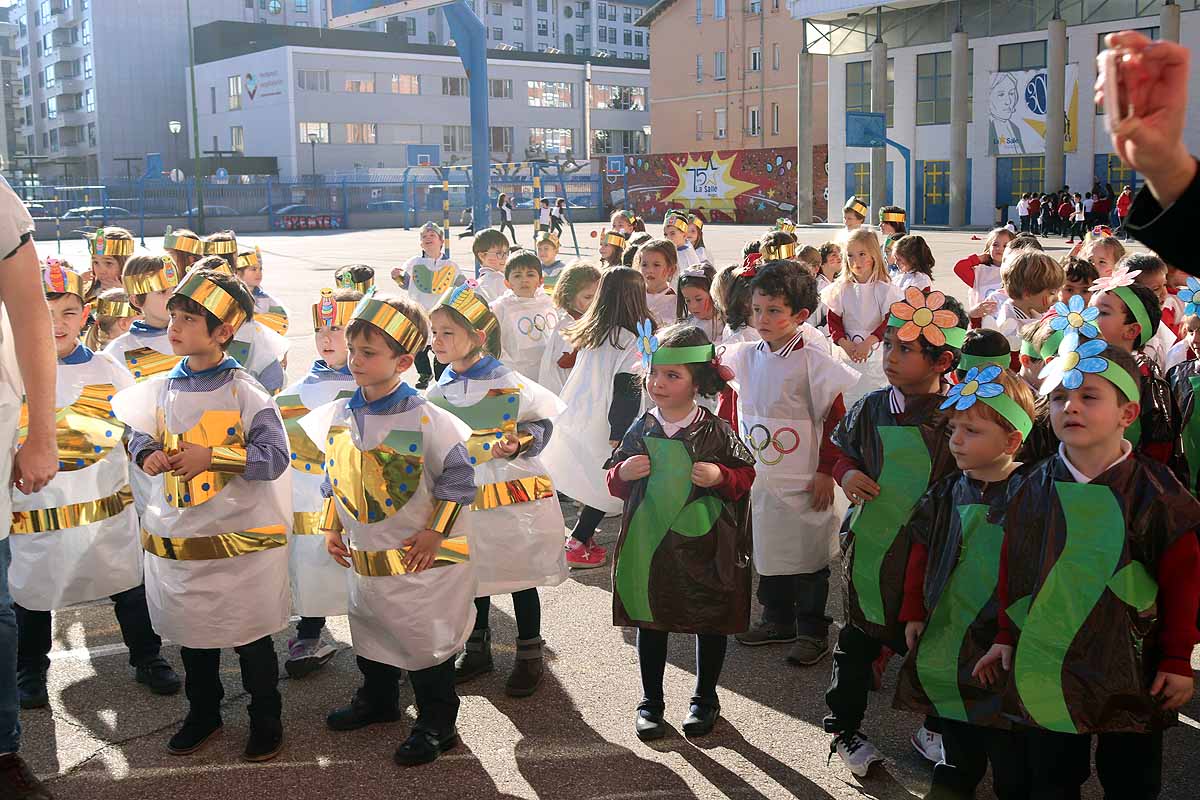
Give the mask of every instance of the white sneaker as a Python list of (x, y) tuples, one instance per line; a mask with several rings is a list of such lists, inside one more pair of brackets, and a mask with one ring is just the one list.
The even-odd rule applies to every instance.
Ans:
[(944, 758), (944, 752), (941, 734), (930, 731), (923, 725), (912, 734), (911, 742), (914, 748), (922, 757), (935, 764), (942, 762)]
[(883, 762), (884, 758), (877, 748), (860, 733), (856, 731), (840, 734), (832, 740), (830, 747), (831, 755), (836, 753), (851, 772), (858, 777), (866, 777), (872, 764)]

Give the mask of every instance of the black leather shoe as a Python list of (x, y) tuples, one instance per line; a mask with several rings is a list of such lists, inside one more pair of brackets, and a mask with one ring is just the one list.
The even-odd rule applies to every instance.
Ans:
[(185, 755), (193, 753), (200, 749), (206, 742), (222, 728), (222, 722), (219, 718), (207, 720), (198, 719), (189, 714), (182, 726), (170, 739), (167, 746), (168, 752), (174, 755)]
[(689, 713), (683, 722), (682, 729), (685, 736), (692, 737), (704, 736), (711, 732), (719, 715), (719, 706), (712, 706), (692, 704)]
[(635, 720), (635, 731), (638, 738), (643, 741), (655, 740), (663, 737), (668, 730), (661, 711), (651, 709), (639, 708)]
[(12, 800), (53, 800), (51, 793), (38, 779), (20, 756), (14, 753), (0, 755), (0, 796)]
[(414, 729), (406, 741), (402, 743), (394, 753), (394, 762), (400, 766), (416, 766), (432, 762), (437, 759), (440, 754), (454, 748), (460, 742), (456, 729), (452, 728), (448, 733), (440, 737), (430, 731), (422, 729)]
[(141, 684), (147, 685), (154, 694), (163, 695), (173, 695), (179, 692), (182, 687), (182, 682), (179, 676), (167, 661), (159, 656), (136, 668), (136, 681)]
[(263, 762), (268, 761), (276, 757), (281, 749), (283, 741), (283, 731), (281, 721), (276, 719), (255, 722), (251, 721), (251, 731), (243, 753), (243, 760), (250, 762)]
[(495, 670), (491, 648), (491, 638), (489, 629), (472, 631), (462, 652), (457, 655), (455, 662), (455, 684), (462, 683)]
[(432, 376), (430, 375), (419, 375), (418, 381), (416, 383), (415, 388), (419, 390), (423, 390), (427, 388), (431, 382)]
[(351, 704), (334, 710), (327, 715), (327, 727), (336, 731), (347, 731), (356, 730), (371, 724), (393, 722), (401, 719), (402, 713), (398, 705), (380, 707), (363, 697), (362, 692), (356, 692)]
[(17, 682), (20, 708), (27, 710), (42, 708), (49, 704), (46, 671), (35, 669), (18, 669)]

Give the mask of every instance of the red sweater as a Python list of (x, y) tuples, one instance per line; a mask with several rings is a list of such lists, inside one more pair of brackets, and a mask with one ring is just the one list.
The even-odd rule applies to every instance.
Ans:
[[(748, 494), (756, 474), (753, 466), (727, 467), (720, 464), (716, 464), (721, 473), (721, 481), (714, 489), (726, 500), (732, 502), (739, 500)], [(623, 480), (618, 474), (623, 461), (608, 470), (606, 477), (607, 488), (612, 496), (625, 500), (629, 498), (632, 490), (633, 482)]]
[(983, 264), (982, 257), (978, 254), (973, 254), (958, 261), (953, 269), (954, 273), (969, 287), (973, 288), (975, 283), (975, 267)]
[[(847, 338), (842, 318), (837, 314), (828, 310), (826, 319), (831, 341), (835, 344), (839, 344), (843, 340)], [(871, 332), (881, 342), (885, 331), (886, 331), (888, 320), (886, 315), (877, 328)]]

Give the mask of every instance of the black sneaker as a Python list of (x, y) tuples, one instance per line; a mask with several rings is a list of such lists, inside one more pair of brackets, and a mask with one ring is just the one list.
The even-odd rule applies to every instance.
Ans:
[(782, 643), (796, 642), (797, 636), (795, 625), (783, 626), (765, 621), (760, 621), (749, 630), (743, 633), (736, 634), (734, 638), (740, 644), (748, 646), (758, 646)]
[(173, 695), (179, 692), (182, 687), (182, 682), (179, 676), (167, 661), (159, 656), (136, 668), (136, 681), (140, 684), (147, 685), (154, 694), (163, 695)]
[(427, 388), (431, 382), (432, 376), (430, 375), (420, 375), (414, 387), (419, 390), (423, 390)]
[(223, 722), (219, 719), (200, 720), (190, 713), (185, 720), (182, 727), (172, 736), (167, 745), (168, 752), (174, 755), (186, 755), (196, 752), (213, 736), (221, 730)]
[(53, 800), (53, 797), (44, 784), (40, 782), (21, 757), (15, 753), (0, 755), (0, 796), (9, 800)]
[(263, 762), (268, 761), (276, 757), (281, 749), (283, 741), (283, 731), (281, 721), (277, 719), (251, 722), (251, 731), (242, 756), (243, 760), (249, 762)]
[(448, 733), (440, 737), (432, 732), (418, 728), (413, 730), (409, 737), (394, 753), (394, 760), (397, 765), (404, 766), (415, 766), (430, 763), (437, 759), (440, 754), (453, 748), (460, 742), (456, 729), (452, 728)]
[(18, 669), (17, 681), (20, 708), (27, 710), (42, 708), (49, 704), (47, 685), (47, 674), (45, 670), (37, 669)]
[(350, 705), (335, 709), (327, 715), (327, 727), (336, 731), (347, 731), (356, 730), (372, 724), (394, 722), (401, 718), (402, 712), (398, 705), (392, 706), (379, 707), (368, 700), (358, 691), (354, 696)]

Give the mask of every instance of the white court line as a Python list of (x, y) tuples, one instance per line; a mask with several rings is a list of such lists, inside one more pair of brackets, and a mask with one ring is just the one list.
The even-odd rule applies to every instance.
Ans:
[(1181, 713), (1177, 715), (1180, 722), (1196, 729), (1200, 729), (1200, 722)]

